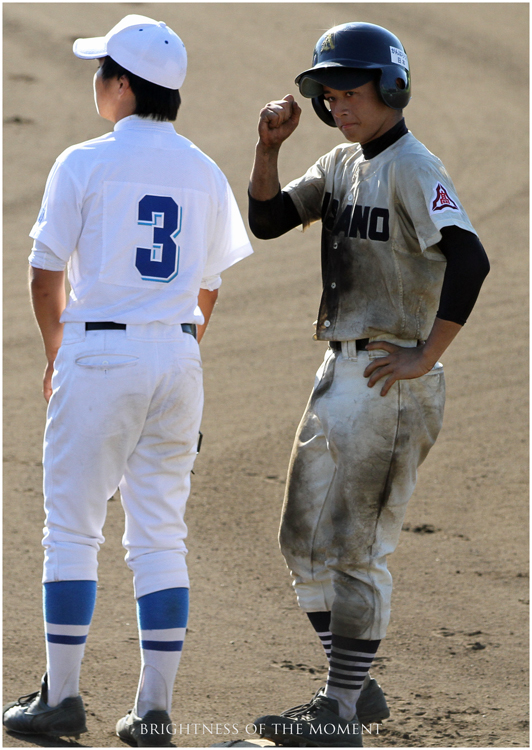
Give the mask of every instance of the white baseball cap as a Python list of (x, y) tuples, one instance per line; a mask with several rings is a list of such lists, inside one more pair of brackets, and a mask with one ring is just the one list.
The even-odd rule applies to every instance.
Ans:
[(76, 56), (82, 59), (95, 59), (109, 56), (117, 63), (130, 72), (148, 81), (170, 89), (179, 89), (184, 82), (187, 68), (187, 56), (185, 47), (181, 39), (166, 24), (141, 15), (128, 15), (118, 23), (103, 37), (78, 39), (74, 42), (73, 51)]

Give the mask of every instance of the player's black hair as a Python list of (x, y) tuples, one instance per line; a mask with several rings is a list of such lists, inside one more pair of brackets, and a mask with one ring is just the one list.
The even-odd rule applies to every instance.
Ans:
[(134, 114), (143, 117), (148, 117), (160, 121), (175, 121), (181, 102), (179, 90), (169, 89), (141, 78), (127, 70), (117, 63), (108, 55), (104, 60), (101, 67), (103, 80), (126, 76), (136, 100), (136, 108)]

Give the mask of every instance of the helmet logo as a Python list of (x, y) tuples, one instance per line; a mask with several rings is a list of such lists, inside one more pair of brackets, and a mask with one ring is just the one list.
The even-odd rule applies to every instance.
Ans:
[(328, 33), (325, 38), (321, 45), (320, 52), (322, 53), (333, 50), (335, 46), (332, 34)]
[(390, 50), (391, 62), (400, 65), (408, 70), (408, 60), (407, 56), (404, 51), (398, 48), (390, 46)]

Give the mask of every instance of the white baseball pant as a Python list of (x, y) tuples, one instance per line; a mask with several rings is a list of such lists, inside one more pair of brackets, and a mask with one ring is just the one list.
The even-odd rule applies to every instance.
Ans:
[(185, 505), (190, 491), (190, 474), (195, 458), (203, 404), (202, 368), (198, 342), (180, 327), (154, 323), (128, 326), (126, 330), (99, 330), (86, 332), (84, 323), (66, 323), (52, 381), (53, 393), (49, 403), (44, 441), (44, 491), (46, 518), (43, 543), (45, 550), (43, 582), (70, 580), (97, 580), (97, 553), (104, 540), (102, 533), (109, 499), (119, 486), (125, 515), (125, 532), (123, 536), (127, 564), (133, 572), (136, 598), (162, 589), (188, 586), (185, 539), (187, 530), (184, 520)]
[[(317, 374), (313, 391), (297, 432), (291, 457), (280, 531), (281, 548), (292, 575), (299, 604), (304, 611), (331, 611), (331, 629), (333, 633), (352, 638), (378, 640), (385, 636), (390, 614), (392, 579), (387, 567), (387, 556), (396, 549), (408, 502), (414, 490), (418, 468), (434, 443), (441, 428), (445, 395), (443, 367), (439, 363), (428, 373), (420, 378), (396, 382), (385, 397), (379, 396), (384, 379), (369, 389), (363, 372), (371, 360), (387, 353), (382, 351), (356, 351), (355, 341), (342, 343), (342, 351), (327, 350), (324, 361)], [(400, 345), (415, 346), (415, 341), (399, 341), (390, 336), (385, 338)]]

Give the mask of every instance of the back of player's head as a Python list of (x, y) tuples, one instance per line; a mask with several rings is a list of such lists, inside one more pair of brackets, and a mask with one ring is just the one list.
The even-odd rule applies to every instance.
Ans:
[(118, 23), (103, 37), (78, 39), (74, 42), (73, 49), (75, 55), (83, 59), (99, 59), (109, 57), (125, 71), (134, 75), (137, 79), (154, 85), (153, 94), (162, 88), (174, 92), (180, 88), (185, 79), (187, 67), (187, 54), (182, 40), (166, 24), (141, 15), (128, 15)]
[(127, 70), (110, 57), (106, 56), (101, 67), (101, 75), (104, 80), (126, 76), (136, 101), (135, 114), (142, 117), (149, 117), (155, 120), (164, 121), (175, 121), (181, 103), (180, 90), (166, 88), (142, 78)]
[(315, 46), (311, 68), (302, 72), (295, 80), (303, 96), (310, 98), (318, 116), (329, 125), (336, 127), (334, 119), (324, 103), (323, 86), (339, 90), (347, 90), (359, 87), (372, 80), (374, 81), (381, 100), (392, 109), (401, 110), (408, 104), (411, 94), (410, 74), (408, 60), (405, 49), (399, 39), (385, 28), (373, 24), (363, 23), (347, 23), (332, 28), (322, 35)]

